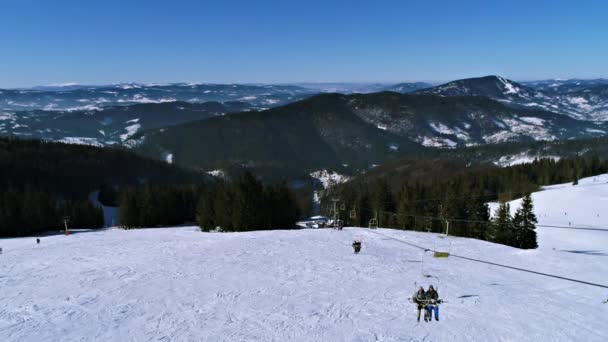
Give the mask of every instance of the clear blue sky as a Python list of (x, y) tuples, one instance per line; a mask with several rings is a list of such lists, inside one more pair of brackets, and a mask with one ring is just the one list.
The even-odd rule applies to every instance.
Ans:
[(439, 81), (497, 73), (515, 80), (566, 77), (608, 77), (608, 1), (511, 0), (495, 1), (423, 0), (377, 1), (288, 0), (198, 1), (174, 0), (159, 1), (103, 0), (0, 0), (0, 87), (15, 87), (67, 82), (94, 84), (128, 81), (147, 82), (195, 81), (213, 82), (392, 81), (424, 80)]

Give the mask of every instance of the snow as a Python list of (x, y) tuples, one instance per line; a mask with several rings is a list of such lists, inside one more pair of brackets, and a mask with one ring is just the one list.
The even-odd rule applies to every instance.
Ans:
[(271, 105), (279, 103), (279, 100), (273, 99), (265, 99), (264, 102), (268, 104), (272, 104)]
[(536, 159), (552, 159), (555, 161), (561, 160), (559, 156), (554, 156), (538, 155), (534, 156), (529, 154), (529, 152), (521, 152), (521, 153), (510, 155), (505, 155), (501, 157), (496, 161), (494, 163), (495, 165), (503, 167), (516, 165), (528, 163), (532, 163)]
[[(137, 94), (132, 97), (133, 98), (124, 99), (120, 99), (116, 101), (119, 103), (161, 103), (174, 102), (177, 100), (174, 98), (166, 98), (152, 99), (141, 94)], [(122, 89), (126, 89), (128, 88), (124, 88)]]
[(387, 126), (385, 125), (377, 125), (377, 128), (381, 130), (387, 130)]
[[(1, 239), (0, 244), (5, 251), (0, 256), (0, 341), (141, 341), (160, 340), (185, 341), (459, 341), (607, 341), (608, 335), (604, 318), (608, 313), (606, 290), (453, 258), (435, 259), (421, 251), (374, 233), (379, 233), (424, 246), (447, 248), (453, 253), (600, 283), (608, 283), (608, 265), (603, 254), (570, 253), (565, 250), (593, 250), (605, 254), (608, 234), (602, 232), (559, 230), (539, 234), (541, 246), (538, 250), (525, 251), (481, 241), (452, 237), (446, 242), (434, 234), (379, 229), (375, 231), (357, 228), (284, 231), (267, 231), (240, 233), (202, 233), (194, 227), (126, 231), (118, 229), (43, 237), (40, 245), (36, 245), (33, 238)], [(418, 285), (435, 285), (445, 302), (440, 309), (441, 322), (416, 323), (414, 306), (407, 301)], [(354, 255), (350, 244), (355, 238), (362, 241), (362, 253)]]
[(81, 85), (79, 83), (75, 82), (66, 82), (64, 83), (52, 83), (47, 86), (50, 87), (69, 87)]
[(454, 131), (445, 125), (441, 123), (429, 123), (430, 126), (437, 132), (441, 134), (451, 135), (454, 134)]
[(594, 109), (593, 108), (588, 102), (585, 98), (581, 97), (569, 97), (568, 100), (571, 103), (579, 107), (580, 109), (589, 111), (590, 110)]
[[(465, 131), (457, 127), (451, 128), (446, 125), (442, 123), (434, 123), (432, 122), (428, 124), (433, 130), (440, 134), (449, 135), (455, 135), (458, 139), (466, 141), (470, 140), (469, 134)], [(447, 143), (447, 146), (451, 147), (455, 146), (455, 143)], [(441, 145), (446, 145), (444, 139), (444, 143)], [(467, 129), (471, 127), (468, 125)]]
[(428, 147), (442, 147), (453, 148), (457, 146), (457, 143), (450, 139), (438, 137), (425, 137), (422, 137), (421, 145)]
[(510, 82), (501, 77), (498, 77), (498, 78), (503, 84), (505, 88), (505, 94), (515, 94), (519, 93), (520, 89), (514, 85)]
[(17, 119), (17, 117), (14, 113), (0, 112), (0, 121), (8, 120), (13, 121)]
[(309, 173), (311, 177), (318, 180), (323, 186), (326, 189), (331, 187), (348, 181), (351, 177), (344, 175), (340, 174), (334, 171), (330, 171), (323, 169), (325, 170), (320, 170)]
[(123, 141), (125, 141), (136, 133), (137, 133), (140, 128), (141, 128), (141, 124), (134, 124), (126, 127), (125, 128), (125, 129), (127, 133), (120, 135), (120, 139)]
[(211, 170), (213, 171), (208, 171), (207, 174), (208, 174), (215, 177), (224, 178), (226, 177), (225, 172), (222, 170)]
[(167, 163), (172, 164), (174, 159), (173, 158), (173, 153), (166, 152), (162, 154), (162, 159), (166, 161)]
[(56, 141), (68, 144), (85, 145), (87, 145), (101, 147), (105, 146), (96, 139), (97, 138), (83, 137), (65, 137)]
[(545, 124), (545, 120), (535, 117), (520, 117), (519, 119), (524, 122), (535, 125), (540, 126), (544, 125)]
[[(535, 212), (539, 220), (539, 224), (584, 227), (603, 227), (608, 229), (608, 213), (605, 209), (608, 204), (608, 174), (605, 174), (596, 176), (580, 179), (579, 184), (575, 186), (570, 183), (542, 187), (544, 190), (531, 194), (535, 208)], [(513, 214), (520, 205), (521, 198), (510, 203)], [(539, 228), (539, 233), (548, 234), (557, 234), (555, 229), (548, 230), (548, 229)], [(492, 214), (498, 205), (497, 203), (490, 203)]]

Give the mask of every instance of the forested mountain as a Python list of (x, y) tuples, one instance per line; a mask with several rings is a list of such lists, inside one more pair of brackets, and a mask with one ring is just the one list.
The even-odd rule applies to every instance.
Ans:
[(608, 121), (608, 95), (601, 89), (607, 85), (599, 81), (594, 82), (590, 81), (586, 83), (589, 87), (574, 87), (570, 84), (561, 91), (557, 90), (547, 91), (545, 87), (534, 88), (530, 86), (521, 84), (498, 76), (487, 76), (483, 77), (458, 80), (427, 89), (423, 89), (415, 92), (421, 94), (433, 94), (443, 96), (481, 96), (496, 100), (511, 106), (540, 109), (566, 115), (578, 119), (596, 121)]
[(95, 145), (99, 146), (121, 144), (137, 132), (141, 130), (160, 128), (187, 122), (204, 119), (233, 112), (240, 112), (252, 108), (249, 104), (242, 102), (207, 102), (203, 103), (169, 102), (154, 104), (139, 104), (128, 106), (113, 106), (93, 110), (53, 111), (35, 110), (10, 113), (6, 112), (0, 114), (0, 134), (73, 143)]
[(153, 158), (160, 158), (170, 153), (177, 164), (209, 170), (219, 169), (234, 165), (245, 165), (255, 168), (278, 168), (306, 173), (325, 168), (344, 168), (359, 171), (395, 158), (424, 151), (423, 147), (453, 147), (503, 142), (566, 139), (595, 136), (606, 134), (602, 125), (573, 119), (567, 116), (545, 111), (510, 107), (484, 97), (448, 97), (428, 95), (413, 95), (385, 92), (381, 93), (347, 95), (335, 94), (324, 94), (283, 106), (263, 111), (254, 111), (223, 116), (162, 129), (146, 131), (137, 134), (127, 141), (138, 152)]
[(62, 216), (70, 216), (70, 227), (94, 228), (103, 226), (103, 216), (100, 209), (93, 206), (88, 200), (89, 192), (101, 190), (101, 199), (105, 204), (116, 205), (119, 192), (127, 186), (146, 184), (179, 184), (200, 183), (210, 177), (193, 171), (187, 171), (160, 161), (146, 159), (125, 150), (45, 142), (37, 140), (20, 140), (0, 137), (0, 236), (25, 235), (62, 227)]
[(381, 90), (387, 91), (391, 91), (401, 93), (411, 93), (418, 90), (432, 87), (433, 86), (429, 83), (423, 82), (404, 82), (406, 83), (401, 83), (390, 86), (383, 89)]
[(318, 93), (318, 91), (290, 85), (221, 84), (187, 83), (153, 84), (124, 83), (120, 84), (97, 86), (83, 86), (73, 85), (36, 88), (32, 89), (0, 89), (0, 111), (47, 110), (87, 110), (100, 109), (107, 106), (129, 105), (146, 103), (185, 102), (197, 103), (208, 102), (221, 102), (240, 101), (259, 108), (266, 108), (291, 102)]

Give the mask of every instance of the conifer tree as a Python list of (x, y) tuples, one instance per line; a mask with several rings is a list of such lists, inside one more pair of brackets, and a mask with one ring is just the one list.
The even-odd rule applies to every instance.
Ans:
[(514, 241), (515, 247), (526, 249), (538, 248), (536, 232), (535, 229), (538, 222), (533, 210), (533, 203), (530, 194), (525, 195), (523, 198), (521, 207), (516, 212), (513, 219), (513, 225), (515, 229), (515, 236)]
[(202, 192), (197, 205), (197, 215), (196, 213), (197, 222), (201, 228), (202, 231), (208, 231), (214, 229), (216, 226), (216, 219), (214, 209), (214, 196), (215, 192), (209, 190)]
[(510, 205), (506, 202), (501, 202), (499, 206), (496, 211), (494, 219), (492, 220), (491, 227), (489, 234), (489, 239), (494, 242), (507, 245), (512, 245), (514, 232), (512, 219), (510, 213)]
[(134, 189), (130, 188), (123, 192), (121, 199), (119, 210), (119, 221), (122, 226), (128, 228), (141, 227), (139, 209), (137, 203), (136, 194)]

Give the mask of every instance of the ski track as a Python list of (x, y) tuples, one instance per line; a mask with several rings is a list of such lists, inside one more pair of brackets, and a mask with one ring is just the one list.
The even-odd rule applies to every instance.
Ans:
[[(608, 337), (606, 322), (608, 290), (495, 267), (454, 258), (435, 259), (429, 254), (361, 228), (229, 233), (201, 233), (194, 227), (126, 231), (114, 229), (94, 232), (44, 237), (38, 246), (32, 238), (0, 239), (4, 253), (0, 255), (0, 341), (390, 341), (607, 341)], [(380, 233), (434, 249), (447, 249), (452, 253), (608, 285), (608, 257), (600, 252), (607, 252), (608, 233), (595, 231), (553, 230), (539, 228), (540, 249), (525, 251), (477, 240), (458, 238), (441, 239), (435, 234), (379, 229)], [(415, 284), (438, 286), (440, 295), (446, 302), (440, 308), (440, 322), (417, 323), (414, 305), (408, 302), (415, 289)], [(363, 241), (361, 254), (354, 254), (350, 245), (355, 237)], [(601, 254), (570, 253), (564, 250), (594, 249)]]

